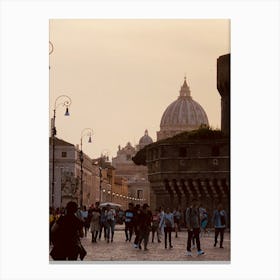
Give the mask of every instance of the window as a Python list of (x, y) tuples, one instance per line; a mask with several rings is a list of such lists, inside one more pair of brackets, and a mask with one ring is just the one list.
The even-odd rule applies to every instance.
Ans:
[(137, 198), (139, 199), (143, 198), (143, 190), (137, 190)]
[(61, 155), (63, 158), (67, 157), (67, 152), (62, 152)]
[(212, 149), (212, 156), (219, 156), (220, 154), (220, 150), (218, 146), (213, 146)]
[(131, 160), (131, 155), (128, 155), (126, 156), (127, 160)]
[(186, 157), (187, 155), (187, 151), (186, 147), (180, 147), (179, 150), (179, 157)]

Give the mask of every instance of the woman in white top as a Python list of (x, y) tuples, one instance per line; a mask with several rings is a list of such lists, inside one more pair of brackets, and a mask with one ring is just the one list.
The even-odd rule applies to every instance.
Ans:
[(162, 225), (164, 229), (165, 241), (165, 250), (167, 247), (167, 235), (168, 233), (169, 241), (169, 247), (170, 249), (174, 247), (172, 246), (171, 241), (171, 234), (172, 230), (174, 227), (174, 218), (172, 213), (171, 213), (169, 208), (167, 208), (166, 211), (162, 217), (160, 222), (159, 227), (162, 227)]

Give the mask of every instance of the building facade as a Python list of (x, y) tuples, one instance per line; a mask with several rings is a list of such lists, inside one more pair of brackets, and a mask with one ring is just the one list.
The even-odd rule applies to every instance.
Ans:
[[(50, 137), (49, 142), (49, 198), (50, 203), (49, 205), (55, 208), (61, 207), (65, 207), (69, 201), (75, 201), (79, 206), (81, 199), (81, 171), (80, 152), (79, 147), (58, 138), (54, 138), (55, 144), (54, 168), (53, 169), (53, 149), (52, 140)], [(90, 157), (83, 153), (83, 187), (82, 198), (83, 205), (89, 206), (99, 200), (99, 185), (100, 179), (99, 170), (99, 166), (94, 164)], [(53, 186), (52, 188), (53, 170), (54, 169), (54, 189), (53, 201), (52, 203)]]
[[(193, 198), (197, 198), (205, 209), (206, 207), (211, 213), (218, 202), (222, 202), (228, 213), (230, 212), (230, 148), (229, 127), (230, 123), (229, 119), (230, 81), (230, 55), (221, 56), (217, 61), (217, 86), (222, 98), (221, 102), (222, 108), (221, 126), (222, 130), (212, 130), (208, 125), (208, 119), (201, 106), (196, 105), (192, 106), (192, 101), (188, 100), (189, 92), (185, 79), (178, 100), (172, 103), (165, 111), (162, 117), (161, 124), (161, 129), (158, 135), (158, 141), (148, 145), (133, 157), (133, 161), (137, 164), (147, 166), (148, 170), (148, 177), (150, 184), (150, 198), (152, 210), (160, 206), (173, 208), (178, 207), (185, 209)], [(180, 100), (183, 94), (184, 101)]]
[(112, 164), (116, 170), (116, 175), (124, 177), (127, 179), (128, 189), (128, 196), (130, 201), (136, 204), (150, 203), (150, 185), (148, 179), (148, 171), (146, 166), (137, 165), (131, 160), (137, 152), (153, 142), (152, 138), (148, 135), (148, 131), (146, 129), (143, 136), (140, 139), (138, 144), (134, 148), (129, 141), (124, 148), (119, 147), (116, 157), (112, 159)]

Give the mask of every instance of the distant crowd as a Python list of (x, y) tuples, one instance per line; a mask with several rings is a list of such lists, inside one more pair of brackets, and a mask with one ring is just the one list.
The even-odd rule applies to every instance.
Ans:
[(201, 207), (197, 199), (193, 199), (190, 206), (183, 211), (177, 208), (172, 211), (168, 208), (164, 209), (161, 207), (152, 212), (148, 204), (136, 205), (129, 203), (128, 209), (124, 211), (115, 207), (109, 203), (104, 207), (100, 207), (99, 201), (87, 209), (85, 206), (80, 210), (75, 202), (69, 202), (65, 208), (57, 209), (50, 208), (50, 244), (52, 247), (50, 254), (54, 260), (77, 260), (79, 256), (82, 261), (86, 253), (79, 239), (91, 233), (91, 243), (99, 242), (103, 235), (105, 242), (110, 243), (114, 241), (115, 225), (125, 223), (124, 236), (125, 242), (132, 242), (134, 248), (147, 251), (150, 236), (151, 234), (151, 243), (156, 242), (160, 243), (164, 240), (164, 248), (172, 249), (172, 232), (174, 232), (176, 239), (183, 226), (188, 231), (186, 256), (192, 256), (192, 249), (196, 247), (198, 256), (205, 254), (200, 245), (200, 238), (203, 233), (207, 234), (209, 225), (215, 227), (214, 244), (215, 248), (218, 243), (218, 237), (220, 234), (219, 247), (223, 249), (223, 242), (224, 232), (227, 225), (227, 215), (221, 203), (218, 203), (211, 220), (205, 208)]

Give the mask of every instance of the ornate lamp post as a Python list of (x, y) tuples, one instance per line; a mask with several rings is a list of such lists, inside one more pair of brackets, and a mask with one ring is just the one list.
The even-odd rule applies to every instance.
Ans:
[[(55, 170), (55, 137), (57, 133), (55, 125), (56, 113), (56, 111), (57, 107), (61, 105), (66, 107), (65, 116), (69, 116), (69, 106), (70, 106), (72, 102), (70, 97), (66, 95), (61, 95), (56, 98), (53, 111), (54, 114), (53, 115), (51, 128), (52, 144), (52, 184), (51, 199), (51, 203), (53, 207), (54, 205), (54, 190)], [(61, 101), (59, 104), (58, 101), (61, 100)]]
[(54, 47), (51, 41), (49, 41), (49, 55), (53, 52), (54, 48)]
[(83, 159), (82, 142), (84, 136), (88, 136), (88, 143), (92, 143), (91, 136), (93, 134), (93, 130), (90, 128), (84, 128), (81, 133), (80, 144), (81, 149), (80, 152), (80, 170), (81, 174), (80, 179), (81, 180), (80, 183), (81, 186), (80, 191), (80, 206), (82, 210), (83, 202), (83, 163), (84, 157)]
[(102, 181), (102, 167), (99, 167), (100, 182), (99, 187), (99, 201), (101, 204), (101, 195)]

